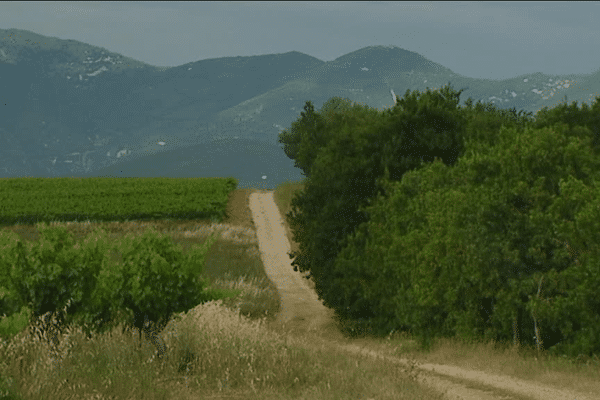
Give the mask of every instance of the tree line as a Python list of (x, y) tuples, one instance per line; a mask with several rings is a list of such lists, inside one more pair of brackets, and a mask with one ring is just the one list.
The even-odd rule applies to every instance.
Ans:
[(518, 340), (559, 354), (600, 354), (600, 298), (595, 292), (599, 285), (600, 179), (600, 96), (591, 107), (565, 104), (540, 110), (535, 119), (522, 111), (497, 109), (492, 103), (466, 101), (464, 107), (458, 106), (460, 93), (447, 86), (438, 91), (406, 92), (391, 109), (382, 111), (338, 97), (329, 99), (318, 112), (308, 100), (300, 117), (278, 136), (286, 154), (307, 177), (304, 187), (292, 200), (292, 210), (286, 217), (300, 250), (290, 254), (294, 270), (312, 274), (319, 298), (355, 331), (384, 336), (394, 330), (411, 331), (425, 348), (437, 337), (487, 338), (502, 342)]

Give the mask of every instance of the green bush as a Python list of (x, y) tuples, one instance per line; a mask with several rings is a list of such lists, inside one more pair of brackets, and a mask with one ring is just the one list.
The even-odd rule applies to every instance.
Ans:
[(11, 339), (20, 332), (27, 328), (30, 322), (31, 314), (27, 308), (23, 307), (18, 313), (11, 313), (8, 317), (5, 313), (0, 320), (0, 338), (7, 340)]
[[(168, 236), (162, 236), (152, 229), (137, 237), (129, 234), (117, 242), (110, 242), (105, 231), (98, 228), (81, 243), (75, 243), (71, 235), (62, 227), (51, 228), (40, 223), (41, 241), (25, 245), (13, 232), (0, 232), (0, 274), (8, 284), (9, 301), (3, 301), (0, 312), (9, 315), (26, 307), (31, 311), (31, 320), (49, 312), (55, 312), (67, 307), (68, 318), (58, 316), (63, 326), (72, 323), (80, 325), (90, 337), (92, 329), (97, 332), (104, 332), (120, 322), (142, 329), (147, 320), (160, 327), (164, 327), (173, 313), (186, 311), (204, 302), (235, 296), (240, 291), (220, 291), (208, 287), (208, 282), (202, 276), (205, 255), (216, 239), (213, 235), (199, 248), (192, 249), (184, 255), (179, 245), (175, 245)], [(122, 255), (121, 262), (113, 263), (108, 257), (114, 249)]]

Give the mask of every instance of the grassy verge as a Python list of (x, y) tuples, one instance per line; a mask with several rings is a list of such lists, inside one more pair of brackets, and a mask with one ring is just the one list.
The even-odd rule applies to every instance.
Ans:
[[(205, 271), (214, 286), (242, 290), (239, 297), (196, 307), (188, 312), (185, 319), (171, 322), (161, 334), (167, 349), (165, 358), (158, 359), (155, 345), (137, 332), (118, 327), (109, 333), (88, 339), (80, 330), (62, 327), (39, 334), (39, 324), (30, 325), (15, 337), (0, 343), (0, 399), (63, 399), (68, 398), (125, 399), (207, 398), (234, 399), (428, 399), (444, 398), (439, 394), (415, 382), (410, 374), (391, 363), (341, 352), (313, 338), (288, 335), (271, 328), (270, 323), (279, 311), (280, 301), (276, 288), (266, 275), (261, 261), (248, 202), (251, 189), (233, 191), (228, 204), (228, 219), (221, 224), (212, 224), (208, 221), (170, 221), (103, 223), (114, 238), (132, 232), (142, 232), (151, 226), (168, 235), (185, 250), (203, 243), (216, 228), (222, 234), (207, 256)], [(395, 333), (387, 339), (360, 337), (347, 340), (371, 350), (415, 358), (422, 362), (447, 363), (563, 387), (599, 393), (600, 369), (597, 362), (551, 359), (530, 349), (505, 348), (494, 344), (463, 343), (456, 340), (438, 341), (427, 354), (417, 349), (410, 337)], [(297, 183), (279, 186), (275, 191), (274, 198), (282, 216), (289, 211), (292, 195), (303, 186)], [(1, 227), (12, 230), (28, 241), (40, 238), (34, 226)], [(67, 229), (80, 238), (91, 232), (95, 224), (67, 224)], [(48, 334), (57, 333), (55, 341)], [(299, 248), (292, 242), (292, 251)]]

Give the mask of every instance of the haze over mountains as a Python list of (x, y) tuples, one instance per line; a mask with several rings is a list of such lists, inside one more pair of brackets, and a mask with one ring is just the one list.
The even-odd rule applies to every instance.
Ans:
[(464, 77), (415, 53), (393, 46), (366, 47), (326, 62), (296, 51), (280, 54), (202, 60), (170, 68), (153, 66), (101, 48), (76, 41), (43, 36), (29, 31), (10, 29), (0, 31), (0, 178), (21, 177), (151, 176), (182, 177), (234, 176), (239, 179), (239, 187), (260, 186), (272, 188), (286, 180), (300, 180), (303, 176), (277, 142), (278, 134), (298, 118), (306, 101), (311, 99), (317, 111), (330, 97), (339, 96), (380, 109), (393, 106), (392, 92), (402, 98), (407, 89), (422, 91), (451, 83), (455, 90), (465, 89), (460, 98), (460, 106), (470, 97), (474, 100), (491, 101), (499, 108), (536, 112), (544, 106), (553, 107), (565, 100), (591, 103), (600, 93), (600, 71), (586, 75), (552, 76), (538, 72), (500, 81)]

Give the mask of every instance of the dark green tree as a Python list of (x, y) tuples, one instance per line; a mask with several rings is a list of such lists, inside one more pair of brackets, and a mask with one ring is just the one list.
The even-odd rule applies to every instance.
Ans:
[(366, 213), (359, 211), (359, 207), (368, 204), (381, 189), (377, 187), (376, 180), (384, 174), (385, 166), (392, 172), (393, 179), (400, 180), (404, 172), (420, 167), (424, 161), (433, 161), (434, 157), (439, 157), (449, 164), (454, 163), (461, 149), (461, 133), (465, 127), (465, 119), (456, 107), (458, 102), (447, 89), (441, 94), (429, 91), (417, 99), (416, 93), (411, 96), (409, 91), (396, 107), (386, 112), (357, 105), (336, 118), (341, 118), (344, 123), (334, 124), (327, 133), (329, 139), (325, 147), (321, 148), (312, 166), (310, 182), (306, 184), (303, 194), (294, 199), (288, 221), (300, 246), (300, 251), (290, 255), (296, 258), (293, 263), (295, 269), (310, 272), (315, 278), (317, 292), (327, 306), (334, 308), (339, 315), (365, 319), (373, 315), (368, 304), (362, 301), (355, 287), (347, 281), (348, 275), (344, 271), (333, 271), (333, 264), (338, 253), (345, 245), (344, 241), (358, 226), (368, 220)]
[(351, 109), (353, 104), (351, 100), (347, 98), (337, 97), (332, 97), (324, 103), (318, 113), (325, 119), (328, 124), (333, 124), (335, 115), (342, 115)]
[[(301, 114), (297, 121), (292, 122), (291, 127), (289, 131), (284, 129), (280, 132), (278, 142), (284, 144), (284, 151), (287, 156), (295, 161), (295, 167), (302, 169), (304, 175), (308, 177), (310, 173), (310, 167), (314, 156), (311, 152), (316, 151), (323, 139), (321, 133), (325, 124), (324, 120), (319, 114), (314, 111), (314, 107), (311, 101), (307, 101)], [(306, 138), (304, 143), (311, 143), (310, 151), (306, 149), (301, 152), (300, 148), (303, 138)]]
[[(333, 268), (335, 261), (340, 251), (347, 246), (347, 239), (360, 225), (369, 221), (370, 215), (363, 207), (371, 203), (379, 195), (386, 197), (388, 189), (379, 179), (386, 174), (390, 181), (400, 182), (406, 172), (421, 169), (438, 158), (447, 166), (454, 166), (466, 151), (478, 151), (466, 148), (467, 144), (480, 141), (489, 145), (496, 144), (499, 130), (511, 128), (519, 132), (533, 124), (531, 120), (512, 110), (498, 110), (489, 103), (485, 105), (478, 102), (474, 108), (470, 98), (465, 108), (457, 107), (460, 93), (446, 88), (439, 92), (413, 93), (407, 92), (393, 109), (382, 112), (355, 105), (342, 114), (335, 114), (326, 133), (328, 140), (325, 147), (321, 148), (312, 165), (311, 180), (305, 185), (305, 190), (292, 201), (293, 208), (287, 217), (300, 248), (299, 252), (292, 255), (294, 270), (309, 271), (315, 278), (317, 292), (326, 305), (335, 309), (336, 314), (355, 323), (355, 327), (372, 328), (372, 319), (378, 317), (381, 323), (379, 327), (395, 329), (393, 309), (377, 308), (374, 299), (364, 295), (360, 288), (374, 279), (375, 275), (362, 268)], [(356, 252), (373, 251), (367, 245), (368, 235), (362, 239), (365, 248)], [(545, 180), (546, 188), (556, 187), (557, 181)]]
[(558, 122), (564, 122), (571, 128), (574, 126), (584, 126), (591, 130), (593, 134), (593, 145), (595, 149), (600, 148), (600, 97), (596, 97), (594, 103), (590, 108), (584, 101), (580, 109), (577, 105), (577, 101), (573, 102), (569, 105), (562, 103), (551, 109), (545, 107), (538, 112), (534, 125), (536, 127), (549, 126)]
[[(517, 119), (515, 114), (479, 105), (464, 114), (469, 122), (463, 134), (465, 148), (460, 156), (471, 169), (455, 171), (438, 162), (403, 175), (402, 180), (390, 179), (391, 174), (386, 165), (385, 179), (379, 181), (387, 196), (380, 196), (382, 205), (375, 217), (371, 208), (359, 208), (369, 214), (369, 222), (357, 230), (350, 243), (336, 258), (335, 267), (326, 271), (335, 277), (334, 292), (360, 326), (376, 329), (380, 335), (395, 329), (411, 330), (418, 333), (425, 344), (434, 336), (484, 337), (502, 341), (512, 339), (512, 321), (517, 322), (522, 338), (539, 337), (546, 346), (556, 352), (589, 354), (599, 349), (600, 326), (596, 323), (600, 307), (593, 290), (600, 282), (593, 266), (599, 264), (590, 257), (587, 265), (577, 263), (577, 255), (592, 253), (596, 228), (599, 193), (594, 187), (600, 167), (597, 148), (594, 144), (600, 115), (600, 97), (592, 109), (560, 106), (548, 113), (540, 113), (535, 123), (525, 118)], [(562, 306), (552, 308), (535, 294), (544, 287), (548, 297), (555, 297)], [(571, 175), (585, 186), (564, 186)], [(395, 183), (396, 202), (390, 203), (390, 181)], [(409, 241), (402, 246), (394, 239), (400, 236)], [(590, 226), (585, 234), (574, 227)], [(441, 222), (433, 223), (432, 212)], [(575, 126), (577, 120), (584, 126)], [(447, 236), (436, 237), (441, 232)]]
[[(331, 160), (331, 156), (327, 154), (323, 155), (321, 163), (327, 164), (326, 168), (331, 173), (344, 170), (353, 170), (357, 159), (361, 162), (373, 162), (368, 158), (360, 157), (358, 153), (363, 150), (355, 145), (356, 136), (361, 130), (374, 128), (373, 121), (379, 110), (367, 108), (357, 105), (342, 115), (335, 116), (336, 122), (329, 124), (323, 134), (330, 139), (323, 149), (331, 147), (339, 149), (339, 159)], [(306, 181), (305, 188), (310, 186), (315, 192), (313, 197), (303, 199), (307, 201), (302, 208), (309, 209), (314, 223), (318, 225), (319, 216), (322, 210), (322, 206), (340, 191), (345, 190), (344, 185), (346, 181), (342, 179), (337, 182), (336, 181), (314, 184)], [(307, 265), (299, 260), (306, 259), (311, 251), (308, 247), (308, 230), (304, 229), (307, 222), (300, 216), (293, 221), (287, 221), (295, 226), (294, 239), (301, 247), (305, 249), (294, 269), (299, 265), (302, 271), (309, 271), (301, 266)], [(361, 183), (368, 178), (361, 175), (362, 169), (358, 168), (356, 174), (346, 178), (351, 180), (351, 191), (355, 191), (356, 195), (366, 194), (369, 188)], [(346, 223), (343, 219), (337, 222), (344, 229)], [(304, 142), (308, 148), (309, 143)], [(321, 157), (320, 152), (316, 158)]]
[[(595, 289), (600, 283), (597, 266), (600, 259), (598, 240), (600, 192), (600, 160), (591, 148), (592, 134), (588, 128), (559, 123), (551, 127), (518, 129), (502, 127), (495, 146), (475, 143), (453, 169), (439, 162), (405, 174), (401, 182), (392, 182), (387, 177), (380, 181), (390, 192), (365, 209), (371, 216), (370, 221), (359, 229), (336, 259), (334, 270), (344, 272), (348, 278), (346, 284), (360, 288), (358, 297), (370, 305), (375, 316), (372, 320), (378, 331), (397, 329), (411, 330), (426, 346), (433, 337), (456, 336), (466, 339), (484, 338), (507, 342), (513, 338), (513, 321), (517, 321), (522, 341), (533, 346), (535, 337), (547, 348), (574, 356), (600, 351), (600, 304)], [(558, 188), (546, 183), (559, 181)]]
[(292, 122), (290, 130), (283, 130), (279, 135), (279, 143), (284, 144), (284, 151), (287, 156), (295, 161), (295, 166), (303, 170), (305, 176), (309, 176), (310, 169), (318, 152), (328, 141), (330, 136), (325, 133), (338, 128), (334, 127), (346, 123), (345, 116), (349, 110), (354, 106), (350, 99), (339, 97), (332, 97), (323, 104), (320, 110), (316, 112), (311, 101), (307, 101), (301, 114), (297, 121)]

